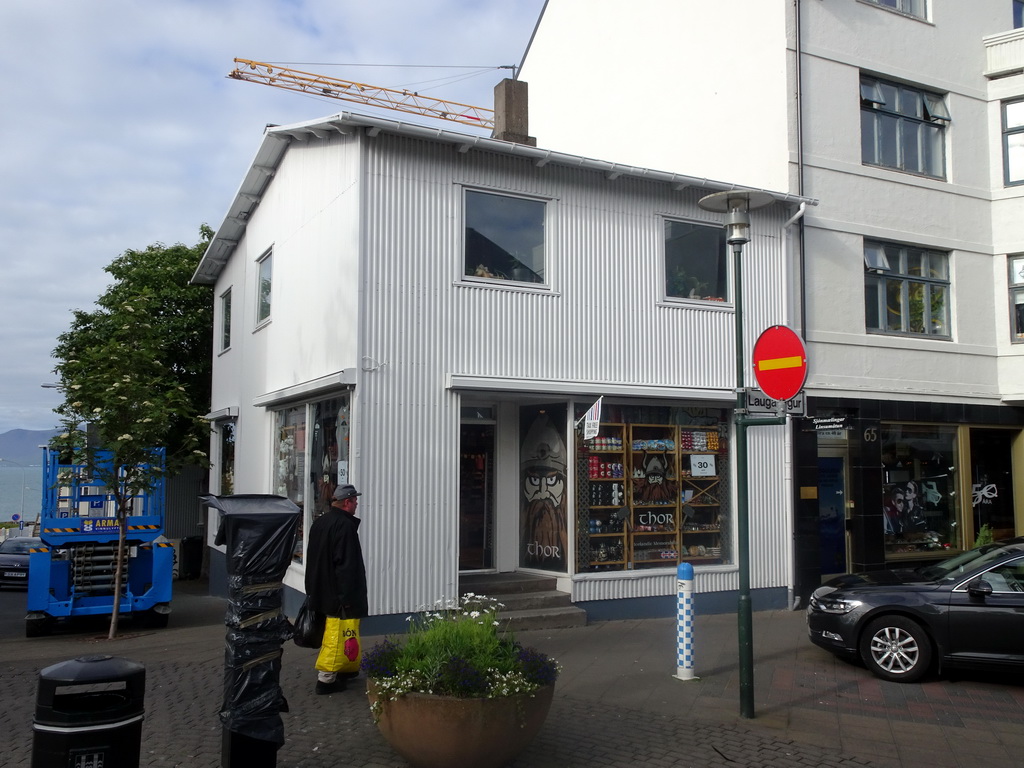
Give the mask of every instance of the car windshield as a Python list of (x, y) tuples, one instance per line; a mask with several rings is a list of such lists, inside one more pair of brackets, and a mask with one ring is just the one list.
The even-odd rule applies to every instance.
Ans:
[(1005, 542), (998, 542), (973, 549), (954, 557), (936, 564), (920, 568), (916, 571), (923, 580), (939, 582), (956, 580), (967, 571), (977, 568), (1007, 552), (1015, 549), (1024, 551), (1024, 547), (1016, 542), (1009, 544)]
[(0, 553), (5, 554), (28, 554), (31, 548), (40, 545), (41, 540), (33, 538), (16, 538), (12, 539), (8, 539), (0, 543)]

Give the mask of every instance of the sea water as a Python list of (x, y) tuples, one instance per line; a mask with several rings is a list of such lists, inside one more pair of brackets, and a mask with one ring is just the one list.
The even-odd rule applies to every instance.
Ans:
[(40, 511), (41, 503), (42, 467), (25, 465), (24, 467), (14, 466), (0, 466), (0, 522), (11, 521), (14, 514), (20, 514), (22, 519), (30, 523), (36, 520)]

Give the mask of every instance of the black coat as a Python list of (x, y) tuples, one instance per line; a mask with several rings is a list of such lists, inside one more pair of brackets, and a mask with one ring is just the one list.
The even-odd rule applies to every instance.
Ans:
[(305, 588), (312, 607), (319, 612), (330, 616), (344, 618), (362, 618), (368, 615), (367, 587), (365, 568), (358, 535), (359, 519), (332, 506), (329, 511), (314, 520), (309, 530), (305, 574)]

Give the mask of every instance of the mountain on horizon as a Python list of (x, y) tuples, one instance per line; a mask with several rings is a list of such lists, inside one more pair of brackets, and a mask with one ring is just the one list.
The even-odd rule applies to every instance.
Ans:
[(0, 463), (1, 467), (9, 461), (11, 465), (36, 466), (42, 466), (42, 452), (40, 447), (48, 442), (51, 438), (60, 433), (60, 429), (37, 430), (13, 429), (0, 434)]

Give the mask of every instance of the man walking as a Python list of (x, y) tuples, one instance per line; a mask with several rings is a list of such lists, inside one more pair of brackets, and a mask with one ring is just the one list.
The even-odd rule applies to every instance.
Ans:
[[(344, 619), (361, 619), (368, 615), (366, 575), (358, 532), (360, 521), (355, 515), (360, 494), (353, 485), (346, 484), (336, 487), (330, 509), (312, 522), (308, 537), (305, 588), (312, 609), (327, 616), (327, 627), (316, 665), (318, 676), (315, 693), (328, 694), (345, 689), (346, 678), (356, 677), (359, 672), (339, 673), (346, 649), (342, 647), (346, 641), (337, 623)], [(355, 634), (358, 642), (358, 622)]]

